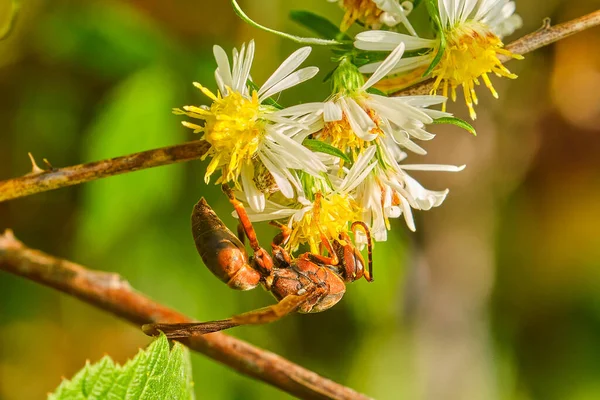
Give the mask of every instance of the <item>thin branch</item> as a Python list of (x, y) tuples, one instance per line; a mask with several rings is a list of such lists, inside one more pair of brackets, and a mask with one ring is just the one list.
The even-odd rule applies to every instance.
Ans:
[[(596, 26), (600, 26), (600, 10), (594, 12), (564, 23), (554, 26), (550, 26), (549, 21), (545, 21), (543, 27), (537, 31), (522, 37), (507, 45), (506, 49), (510, 51), (514, 54), (523, 55), (541, 48), (568, 37), (574, 34)], [(425, 95), (430, 93), (433, 87), (434, 79), (429, 79), (418, 84), (391, 94), (394, 96)], [(499, 59), (504, 63), (512, 59), (507, 56), (503, 56)]]
[(33, 172), (18, 178), (0, 181), (0, 202), (30, 195), (42, 192), (61, 188), (112, 176), (144, 169), (189, 161), (201, 158), (208, 150), (210, 146), (207, 142), (199, 140), (173, 146), (155, 149), (105, 160), (56, 169), (42, 170), (38, 169), (33, 161)]
[[(54, 257), (29, 248), (15, 238), (9, 229), (0, 238), (0, 269), (64, 292), (116, 315), (138, 326), (148, 323), (163, 322), (193, 322), (190, 318), (153, 301), (135, 290), (117, 274), (90, 270), (72, 262)], [(213, 333), (207, 335), (190, 338), (180, 341), (190, 348), (233, 368), (239, 372), (270, 384), (300, 398), (317, 399), (368, 399), (368, 397), (344, 386), (322, 377), (279, 356), (222, 333)]]
[[(170, 147), (155, 149), (116, 158), (41, 172), (36, 172), (17, 178), (0, 181), (0, 202), (73, 185), (111, 176), (143, 169), (198, 159), (205, 154), (209, 147), (208, 143), (201, 141), (194, 141)], [(523, 37), (506, 46), (506, 48), (516, 54), (525, 54), (589, 28), (600, 25), (600, 10), (568, 22), (551, 27), (545, 26), (541, 29)], [(434, 80), (427, 80), (391, 95), (421, 95), (430, 93)]]

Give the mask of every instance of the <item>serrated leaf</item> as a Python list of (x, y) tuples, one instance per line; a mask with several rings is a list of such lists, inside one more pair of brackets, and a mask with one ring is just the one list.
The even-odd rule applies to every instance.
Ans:
[(232, 5), (236, 14), (245, 22), (254, 27), (262, 30), (279, 36), (293, 41), (299, 43), (303, 44), (316, 45), (329, 45), (327, 46), (336, 45), (344, 44), (337, 40), (326, 39), (316, 38), (310, 38), (302, 37), (275, 30), (264, 26), (259, 24), (246, 15), (242, 9), (236, 1), (237, 0), (231, 0)]
[(459, 118), (453, 117), (441, 117), (443, 118), (434, 119), (433, 124), (450, 124), (455, 125), (463, 129), (467, 130), (467, 131), (475, 136), (477, 135), (475, 130), (472, 125), (471, 125), (467, 122)]
[(340, 31), (339, 27), (326, 18), (309, 11), (297, 10), (290, 11), (290, 19), (312, 31), (322, 38), (336, 40), (351, 40), (350, 37)]
[[(20, 8), (20, 1), (16, 0), (3, 1), (4, 4), (0, 4), (0, 15), (4, 15), (0, 19), (0, 40), (7, 38), (12, 31), (14, 27)], [(3, 9), (8, 8), (7, 11)]]
[(318, 140), (310, 139), (306, 139), (303, 141), (303, 145), (312, 151), (317, 152), (328, 154), (340, 158), (346, 162), (351, 164), (351, 161), (349, 157), (339, 149), (325, 142)]
[(141, 351), (123, 366), (116, 365), (107, 355), (97, 363), (92, 365), (88, 364), (70, 380), (63, 381), (54, 393), (48, 396), (48, 400), (92, 400), (96, 399), (123, 400), (134, 399), (138, 400), (157, 399), (194, 399), (189, 352), (183, 345), (176, 342), (171, 350), (166, 336), (162, 335), (145, 350)]

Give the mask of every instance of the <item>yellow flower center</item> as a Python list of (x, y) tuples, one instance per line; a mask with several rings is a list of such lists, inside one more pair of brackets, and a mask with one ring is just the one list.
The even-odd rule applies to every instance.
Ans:
[(340, 233), (349, 231), (350, 224), (355, 221), (360, 220), (362, 211), (356, 202), (348, 196), (339, 194), (331, 194), (324, 197), (316, 199), (312, 208), (303, 215), (302, 219), (293, 223), (292, 230), (287, 246), (294, 252), (300, 244), (308, 243), (310, 247), (311, 252), (320, 254), (321, 232), (330, 240), (337, 239)]
[(358, 20), (367, 26), (367, 27), (378, 26), (380, 15), (384, 12), (371, 0), (343, 0), (343, 7), (346, 11), (341, 27), (341, 31), (344, 32), (350, 28), (354, 22)]
[(473, 106), (479, 103), (475, 90), (475, 85), (480, 85), (480, 76), (493, 96), (497, 99), (498, 95), (489, 78), (488, 73), (493, 73), (500, 77), (515, 79), (517, 76), (508, 70), (499, 59), (499, 54), (517, 59), (523, 59), (521, 55), (516, 55), (507, 50), (503, 49), (503, 43), (486, 25), (472, 20), (445, 31), (447, 45), (441, 60), (432, 73), (436, 80), (431, 93), (435, 93), (443, 80), (443, 95), (447, 96), (450, 87), (452, 100), (456, 102), (456, 87), (462, 86), (466, 104), (469, 109), (471, 118), (475, 120), (476, 116)]
[(192, 106), (183, 107), (185, 111), (175, 110), (175, 112), (188, 115), (205, 121), (204, 126), (188, 123), (183, 123), (197, 132), (204, 132), (202, 139), (210, 143), (211, 147), (203, 158), (212, 157), (205, 175), (205, 182), (209, 182), (211, 176), (217, 168), (222, 168), (222, 175), (216, 183), (227, 182), (231, 181), (236, 182), (244, 165), (249, 164), (256, 152), (264, 133), (265, 121), (260, 118), (260, 103), (255, 90), (250, 99), (237, 92), (230, 90), (227, 96), (215, 96), (210, 90), (198, 84), (194, 84), (214, 102), (209, 109)]
[[(355, 161), (364, 149), (368, 148), (368, 143), (357, 136), (353, 129), (351, 127), (345, 114), (342, 119), (338, 121), (332, 121), (325, 123), (323, 128), (316, 136), (317, 139), (328, 142), (328, 143), (346, 153), (350, 153), (351, 157)], [(379, 127), (379, 118), (373, 110), (367, 109), (366, 111), (377, 126), (376, 128), (372, 129), (369, 133), (383, 135), (383, 131)]]

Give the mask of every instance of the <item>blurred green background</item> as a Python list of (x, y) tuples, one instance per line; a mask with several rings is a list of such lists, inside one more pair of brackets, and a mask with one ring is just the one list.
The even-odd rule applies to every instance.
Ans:
[[(527, 56), (524, 62), (511, 62), (509, 68), (520, 75), (518, 81), (493, 80), (502, 97), (496, 102), (482, 90), (476, 138), (452, 127), (433, 127), (438, 137), (425, 145), (430, 155), (412, 158), (413, 162), (468, 164), (461, 174), (414, 174), (430, 189), (452, 189), (443, 207), (417, 215), (417, 234), (410, 233), (401, 221), (395, 221), (389, 242), (375, 246), (376, 282), (351, 284), (343, 301), (325, 314), (295, 315), (268, 326), (236, 328), (231, 334), (275, 352), (325, 376), (380, 399), (599, 399), (600, 391), (600, 51), (600, 30), (596, 28)], [(194, 80), (214, 89), (212, 47), (216, 42), (228, 50), (254, 37), (258, 46), (252, 78), (261, 83), (297, 45), (245, 26), (234, 14), (227, 1), (151, 0), (111, 1), (25, 1), (13, 34), (0, 44), (0, 180), (29, 172), (28, 151), (58, 167), (103, 159), (195, 139), (169, 110), (183, 105), (205, 103), (206, 99), (191, 85)], [(203, 185), (203, 163), (191, 162), (115, 177), (0, 204), (0, 229), (10, 228), (28, 245), (96, 269), (119, 272), (144, 294), (201, 320), (217, 319), (270, 304), (271, 296), (263, 291), (234, 292), (214, 278), (201, 262), (191, 239), (189, 217), (193, 204), (203, 195), (230, 226), (235, 226), (229, 205), (216, 187)], [(122, 363), (150, 341), (139, 329), (69, 297), (11, 275), (0, 273), (0, 400), (41, 398), (90, 360), (96, 361), (105, 353)], [(284, 393), (240, 375), (201, 355), (193, 354), (195, 386), (199, 398), (224, 399), (290, 398)], [(309, 9), (340, 22), (342, 11), (325, 0), (240, 2), (250, 16), (270, 27), (306, 35), (306, 31), (287, 20), (290, 9)], [(558, 23), (598, 9), (598, 0), (517, 0), (517, 8), (526, 24), (515, 36), (538, 29), (544, 16)], [(286, 105), (325, 99), (329, 88), (318, 79), (283, 94), (279, 100)], [(332, 66), (327, 49), (315, 49), (308, 62), (322, 68), (321, 79)], [(267, 244), (275, 231), (261, 226), (258, 237)], [(464, 104), (449, 108), (466, 118)], [(423, 29), (426, 18), (421, 8), (416, 16)], [(6, 17), (6, 0), (1, 1), (0, 16)]]

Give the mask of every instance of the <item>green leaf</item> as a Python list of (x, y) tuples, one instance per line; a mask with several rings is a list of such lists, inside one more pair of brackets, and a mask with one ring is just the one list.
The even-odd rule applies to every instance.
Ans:
[(107, 399), (115, 400), (126, 399), (194, 399), (189, 352), (183, 345), (176, 342), (171, 350), (166, 336), (162, 335), (145, 350), (141, 351), (123, 366), (117, 365), (108, 355), (92, 366), (89, 362), (70, 380), (64, 380), (59, 386), (54, 393), (48, 396), (48, 400), (78, 400)]
[[(1, 2), (5, 4), (0, 4), (0, 15), (5, 16), (0, 19), (0, 40), (7, 38), (12, 31), (14, 27), (20, 8), (20, 0), (10, 0)], [(6, 7), (9, 10), (5, 10)]]
[(257, 23), (247, 16), (236, 1), (237, 0), (231, 0), (232, 5), (236, 14), (245, 22), (254, 27), (277, 35), (301, 44), (318, 45), (326, 45), (330, 46), (335, 45), (340, 45), (344, 43), (336, 40), (313, 38), (307, 38), (293, 35), (275, 30), (264, 26)]
[(466, 130), (470, 133), (476, 136), (476, 130), (467, 122), (461, 119), (454, 117), (441, 117), (443, 118), (434, 119), (433, 124), (450, 124), (455, 125), (461, 128)]
[(439, 47), (435, 57), (432, 62), (422, 76), (425, 77), (429, 75), (439, 63), (441, 60), (445, 50), (447, 44), (444, 32), (439, 15), (439, 11), (436, 0), (427, 0), (426, 4), (429, 14), (433, 21), (436, 28), (437, 34), (439, 38)]
[(371, 87), (367, 89), (367, 93), (375, 94), (378, 95), (382, 96), (386, 96), (388, 95), (384, 92), (374, 87)]
[(326, 18), (308, 11), (298, 10), (294, 10), (290, 12), (290, 18), (294, 21), (312, 31), (324, 39), (339, 40), (351, 40), (351, 38), (344, 33), (341, 32), (338, 26), (337, 26)]
[(303, 143), (304, 146), (313, 151), (328, 154), (340, 158), (346, 162), (351, 163), (350, 158), (343, 152), (339, 149), (325, 142), (318, 140), (309, 139), (305, 139)]
[(419, 6), (422, 1), (423, 0), (414, 0), (413, 3), (413, 9), (415, 9)]

